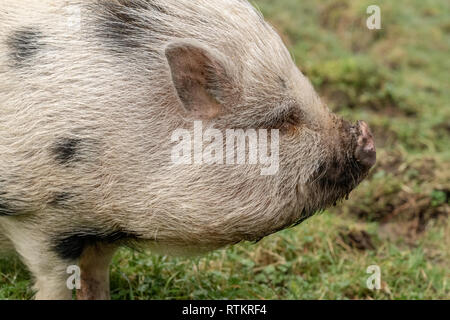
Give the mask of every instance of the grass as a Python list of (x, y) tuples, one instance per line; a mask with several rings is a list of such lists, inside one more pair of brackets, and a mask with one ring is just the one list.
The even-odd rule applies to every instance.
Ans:
[[(343, 241), (341, 234), (348, 230), (359, 230), (366, 227), (373, 236), (379, 231), (377, 224), (361, 224), (350, 219), (330, 214), (323, 214), (313, 218), (302, 226), (301, 230), (287, 230), (264, 240), (258, 246), (244, 244), (197, 259), (170, 259), (162, 257), (142, 255), (126, 251), (117, 256), (112, 271), (113, 297), (117, 299), (313, 299), (332, 299), (391, 298), (406, 299), (443, 298), (448, 297), (448, 281), (445, 277), (448, 267), (448, 253), (445, 257), (445, 241), (449, 240), (444, 228), (438, 232), (424, 236), (413, 248), (403, 247), (402, 241), (395, 243), (385, 242), (377, 237), (373, 240), (378, 250), (362, 251), (352, 248)], [(367, 267), (373, 264), (380, 265), (382, 278), (382, 288), (378, 292), (366, 289)]]
[[(369, 30), (365, 27), (366, 9), (373, 2), (362, 0), (299, 1), (295, 0), (258, 0), (253, 2), (282, 35), (297, 63), (332, 109), (350, 120), (366, 119), (375, 133), (379, 159), (369, 178), (352, 194), (349, 200), (307, 221), (298, 227), (271, 236), (256, 244), (245, 243), (199, 258), (188, 259), (172, 258), (134, 252), (123, 249), (116, 255), (111, 270), (112, 299), (450, 299), (450, 293), (450, 223), (448, 218), (450, 185), (450, 91), (448, 78), (450, 43), (450, 3), (437, 0), (411, 0), (407, 5), (399, 1), (377, 1), (381, 9), (382, 30)], [(29, 274), (16, 257), (0, 259), (0, 299), (27, 299), (32, 297)], [(366, 268), (377, 264), (381, 269), (381, 290), (368, 290)]]

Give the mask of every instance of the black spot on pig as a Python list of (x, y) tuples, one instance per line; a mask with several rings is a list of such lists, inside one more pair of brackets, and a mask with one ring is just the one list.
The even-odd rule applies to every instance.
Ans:
[(0, 216), (11, 216), (16, 214), (16, 210), (12, 209), (11, 206), (10, 202), (6, 197), (6, 193), (0, 190)]
[(64, 234), (60, 234), (52, 239), (52, 246), (55, 253), (57, 253), (60, 258), (67, 260), (74, 260), (80, 257), (86, 247), (93, 246), (100, 244), (107, 244), (130, 245), (137, 240), (137, 236), (132, 233), (121, 231), (107, 232), (107, 233), (92, 229), (91, 230), (87, 230)]
[(0, 198), (0, 216), (11, 216), (16, 214), (16, 211), (12, 209), (4, 199)]
[(70, 200), (74, 197), (74, 195), (68, 192), (62, 192), (54, 194), (53, 199), (51, 200), (49, 204), (54, 207), (65, 207), (69, 204)]
[(5, 216), (17, 216), (26, 212), (31, 211), (29, 204), (24, 201), (7, 197), (6, 193), (0, 191), (0, 217)]
[(105, 16), (103, 21), (98, 30), (98, 35), (105, 40), (108, 44), (110, 43), (114, 46), (133, 48), (137, 48), (141, 47), (141, 43), (136, 38), (139, 31), (138, 26), (139, 25), (138, 18), (127, 8), (114, 2), (108, 2), (104, 4), (105, 8)]
[(143, 41), (139, 40), (143, 37), (144, 22), (140, 11), (147, 9), (143, 4), (137, 4), (137, 2), (128, 0), (122, 0), (118, 1), (101, 1), (100, 18), (96, 32), (99, 37), (112, 49), (116, 50), (125, 49), (136, 49), (142, 47)]
[(42, 41), (43, 37), (42, 33), (32, 28), (25, 28), (13, 32), (8, 38), (6, 42), (9, 50), (10, 51), (10, 55), (16, 66), (22, 66), (34, 56), (40, 49), (43, 45)]
[(101, 0), (96, 4), (94, 10), (99, 18), (96, 24), (96, 34), (112, 51), (120, 53), (127, 52), (134, 49), (139, 49), (151, 43), (152, 35), (157, 34), (158, 32), (156, 23), (153, 23), (146, 18), (149, 11), (156, 11), (160, 14), (164, 14), (168, 15), (169, 13), (164, 7), (151, 1), (137, 1), (131, 0), (105, 1)]
[(81, 139), (65, 138), (58, 141), (52, 148), (52, 152), (55, 156), (56, 160), (61, 164), (69, 164), (77, 160), (77, 153), (79, 152)]

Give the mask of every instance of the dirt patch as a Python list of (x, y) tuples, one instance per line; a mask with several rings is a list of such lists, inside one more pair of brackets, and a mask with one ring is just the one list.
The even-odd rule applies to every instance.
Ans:
[(367, 250), (376, 250), (371, 237), (365, 230), (343, 230), (339, 232), (339, 238), (338, 243), (342, 245), (357, 249), (362, 251)]
[(408, 243), (414, 244), (416, 241), (426, 229), (430, 221), (448, 218), (450, 213), (449, 196), (450, 190), (434, 190), (431, 196), (427, 195), (411, 193), (404, 191), (398, 193), (388, 199), (379, 199), (379, 201), (384, 201), (384, 204), (372, 210), (370, 208), (364, 209), (354, 207), (349, 211), (363, 221), (378, 221), (380, 224), (380, 238), (397, 238), (401, 237)]
[(427, 157), (405, 160), (402, 151), (383, 152), (374, 169), (367, 178), (372, 181), (365, 194), (357, 191), (359, 197), (345, 204), (345, 211), (363, 221), (376, 222), (380, 223), (380, 237), (403, 238), (406, 242), (413, 243), (426, 231), (429, 223), (441, 219), (447, 219), (450, 215), (450, 206), (449, 202), (450, 188), (448, 177), (449, 168), (446, 163), (432, 157)]
[[(375, 175), (381, 171), (394, 177), (405, 184), (409, 184), (414, 181), (419, 183), (428, 182), (433, 182), (440, 169), (436, 159), (429, 157), (424, 157), (415, 161), (406, 162), (402, 152), (394, 150), (384, 153), (378, 157), (376, 166), (369, 174), (368, 179), (371, 179)], [(373, 126), (372, 130), (373, 130), (377, 146), (383, 149), (383, 144), (392, 144), (396, 140), (396, 136), (395, 132), (390, 132), (388, 128), (383, 131), (383, 127)]]
[(444, 138), (448, 139), (448, 138), (450, 135), (450, 124), (449, 122), (445, 122), (443, 123), (442, 123), (433, 127), (433, 131), (434, 129), (437, 134), (437, 136), (440, 138)]

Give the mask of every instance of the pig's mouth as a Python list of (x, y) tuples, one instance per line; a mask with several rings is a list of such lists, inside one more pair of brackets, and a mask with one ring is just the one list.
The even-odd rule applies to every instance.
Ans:
[(313, 176), (310, 184), (317, 189), (317, 192), (323, 194), (323, 207), (326, 207), (330, 205), (335, 205), (337, 201), (348, 197), (352, 190), (367, 176), (368, 170), (367, 170), (355, 161), (353, 159), (349, 159), (345, 164), (336, 159), (332, 159), (331, 161), (321, 166)]
[(376, 151), (373, 137), (367, 124), (361, 120), (356, 125), (347, 127), (349, 131), (348, 138), (343, 141), (338, 149), (343, 151), (336, 151), (327, 159), (323, 163), (309, 179), (310, 198), (313, 203), (309, 204), (308, 212), (312, 212), (322, 210), (332, 205), (343, 199), (347, 199), (352, 190), (367, 176), (369, 171), (376, 162)]

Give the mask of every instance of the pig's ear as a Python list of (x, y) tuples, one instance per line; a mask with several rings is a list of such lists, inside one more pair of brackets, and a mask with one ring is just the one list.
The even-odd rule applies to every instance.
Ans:
[(224, 113), (227, 102), (227, 98), (233, 90), (232, 78), (228, 72), (224, 58), (219, 53), (213, 52), (198, 42), (186, 40), (174, 42), (167, 46), (165, 52), (170, 67), (173, 84), (184, 107), (191, 117), (199, 119), (212, 119)]

